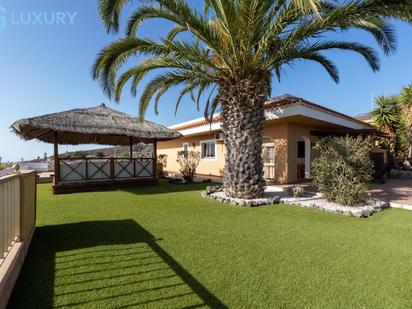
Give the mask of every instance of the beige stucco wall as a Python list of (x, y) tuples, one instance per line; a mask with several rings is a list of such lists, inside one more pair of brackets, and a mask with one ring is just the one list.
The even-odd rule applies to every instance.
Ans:
[[(284, 122), (285, 123), (269, 123), (264, 127), (263, 137), (268, 138), (272, 138), (275, 146), (275, 177), (274, 181), (280, 183), (288, 183), (297, 181), (297, 142), (303, 136), (307, 136), (313, 141), (315, 140), (310, 134), (311, 127), (302, 125)], [(170, 172), (179, 172), (179, 167), (176, 161), (177, 156), (177, 152), (183, 150), (183, 143), (189, 143), (189, 150), (200, 151), (200, 142), (204, 140), (210, 140), (214, 139), (214, 133), (197, 136), (185, 137), (170, 141), (158, 143), (158, 154), (166, 154), (168, 157), (166, 170)], [(223, 176), (225, 147), (222, 141), (217, 141), (216, 148), (216, 159), (202, 159), (197, 170), (198, 174), (219, 176)]]
[[(167, 154), (167, 166), (164, 170), (171, 172), (179, 172), (179, 166), (176, 161), (177, 157), (177, 152), (183, 150), (183, 143), (189, 143), (189, 150), (201, 152), (200, 145), (201, 141), (212, 140), (214, 139), (214, 133), (197, 136), (189, 137), (184, 137), (179, 139), (163, 142), (159, 142), (157, 151), (158, 155), (161, 154)], [(216, 159), (201, 159), (200, 163), (197, 170), (198, 174), (219, 176), (223, 176), (224, 160), (224, 148), (223, 141), (216, 141)]]

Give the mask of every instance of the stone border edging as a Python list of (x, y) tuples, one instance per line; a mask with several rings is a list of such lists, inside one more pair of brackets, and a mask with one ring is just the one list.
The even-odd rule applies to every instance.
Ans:
[(282, 198), (278, 195), (265, 197), (256, 199), (248, 199), (232, 198), (226, 197), (223, 191), (223, 186), (208, 186), (201, 194), (202, 197), (216, 200), (223, 203), (247, 207), (253, 207), (265, 205), (272, 205), (282, 203), (288, 205), (314, 209), (325, 212), (352, 217), (366, 218), (391, 206), (389, 203), (378, 201), (371, 201), (371, 205), (353, 207), (341, 205), (336, 203), (327, 202), (318, 195), (307, 197), (296, 198), (288, 197)]
[(253, 207), (265, 205), (272, 205), (280, 203), (281, 199), (280, 196), (276, 196), (266, 197), (255, 199), (248, 199), (234, 198), (226, 197), (223, 191), (223, 186), (208, 186), (205, 191), (201, 192), (201, 196), (205, 198), (214, 199), (220, 202), (228, 204), (249, 207)]

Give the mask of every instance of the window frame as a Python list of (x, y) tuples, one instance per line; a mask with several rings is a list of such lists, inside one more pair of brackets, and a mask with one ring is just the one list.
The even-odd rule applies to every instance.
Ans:
[(264, 160), (262, 156), (262, 158), (263, 164), (266, 165), (275, 166), (276, 158), (276, 150), (274, 138), (266, 136), (265, 135), (262, 139), (262, 155), (263, 153), (264, 148), (271, 147), (273, 147), (273, 159), (272, 157), (273, 163), (264, 163)]
[[(200, 148), (201, 160), (206, 160), (210, 161), (217, 160), (217, 144), (216, 139), (212, 139), (208, 140), (204, 140), (200, 141)], [(210, 144), (213, 143), (214, 147), (214, 157), (203, 157), (203, 144)]]
[[(188, 158), (188, 154), (190, 150), (189, 147), (190, 149), (190, 144), (189, 142), (185, 142), (183, 143), (182, 144), (182, 151), (186, 153), (185, 154), (184, 156), (186, 160)], [(185, 146), (187, 146), (187, 150), (185, 150)]]

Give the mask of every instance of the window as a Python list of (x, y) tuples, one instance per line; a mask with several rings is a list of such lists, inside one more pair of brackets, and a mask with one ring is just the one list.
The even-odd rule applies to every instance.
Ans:
[(183, 146), (184, 156), (186, 160), (188, 157), (189, 147), (189, 143), (183, 143)]
[(262, 151), (262, 155), (263, 163), (266, 164), (274, 164), (275, 152), (274, 146), (268, 146), (264, 145)]
[(298, 141), (297, 146), (298, 146), (297, 157), (298, 158), (305, 158), (305, 142), (303, 141)]
[(262, 140), (262, 155), (263, 163), (273, 165), (274, 163), (275, 154), (274, 139), (270, 137), (263, 137)]
[(215, 148), (215, 141), (209, 141), (205, 142), (201, 142), (201, 157), (207, 159), (213, 159), (216, 157)]

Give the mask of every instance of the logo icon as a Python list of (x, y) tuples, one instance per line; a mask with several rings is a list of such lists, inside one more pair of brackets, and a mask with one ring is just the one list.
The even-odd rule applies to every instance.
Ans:
[(6, 27), (7, 22), (7, 18), (6, 13), (7, 15), (7, 10), (2, 6), (0, 6), (0, 31), (3, 31)]

